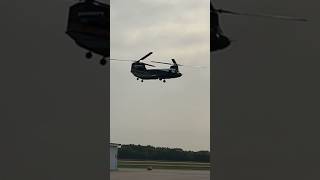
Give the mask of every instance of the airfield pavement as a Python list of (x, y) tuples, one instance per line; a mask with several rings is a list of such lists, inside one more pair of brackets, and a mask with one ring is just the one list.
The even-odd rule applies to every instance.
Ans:
[(126, 179), (135, 180), (210, 180), (210, 171), (206, 170), (172, 170), (156, 169), (149, 171), (145, 169), (129, 169), (120, 168), (119, 170), (115, 171), (111, 171), (110, 176), (110, 180), (128, 180)]

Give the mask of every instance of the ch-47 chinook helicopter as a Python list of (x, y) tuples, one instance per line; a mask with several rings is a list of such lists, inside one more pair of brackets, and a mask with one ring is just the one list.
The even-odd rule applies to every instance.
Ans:
[(109, 47), (110, 36), (109, 32), (110, 26), (110, 2), (111, 1), (107, 0), (105, 4), (95, 0), (82, 0), (77, 3), (71, 6), (69, 10), (69, 15), (66, 33), (74, 40), (76, 44), (85, 49), (89, 51), (86, 54), (86, 58), (90, 59), (93, 55), (92, 52), (101, 56), (100, 64), (104, 66), (107, 62), (105, 58), (110, 56), (110, 45)]
[(210, 42), (211, 40), (210, 47), (210, 51), (212, 52), (225, 49), (226, 48), (231, 45), (231, 41), (223, 32), (220, 25), (219, 20), (219, 15), (222, 14), (238, 15), (245, 16), (249, 16), (267, 18), (272, 18), (291, 21), (299, 21), (303, 22), (308, 20), (303, 18), (299, 18), (286, 16), (273, 15), (263, 14), (255, 14), (243, 13), (221, 9), (216, 9), (213, 4), (213, 0), (211, 0), (210, 3), (210, 38), (211, 36)]
[(131, 72), (136, 78), (142, 82), (145, 80), (159, 80), (164, 82), (165, 83), (167, 79), (178, 78), (182, 76), (182, 75), (179, 71), (179, 70), (178, 66), (182, 66), (181, 64), (177, 64), (175, 60), (173, 59), (172, 58), (172, 63), (161, 62), (157, 61), (152, 61), (150, 62), (157, 63), (171, 65), (170, 68), (162, 69), (147, 69), (146, 66), (155, 67), (154, 65), (148, 64), (140, 61), (144, 60), (152, 54), (154, 52), (149, 53), (138, 60), (125, 60), (115, 59), (111, 59), (109, 60), (118, 61), (129, 61), (133, 62), (131, 66)]

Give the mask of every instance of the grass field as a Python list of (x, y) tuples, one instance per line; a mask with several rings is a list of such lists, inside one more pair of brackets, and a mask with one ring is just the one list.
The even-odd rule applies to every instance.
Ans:
[(130, 160), (119, 160), (118, 163), (118, 167), (121, 168), (140, 168), (145, 169), (151, 166), (154, 169), (174, 169), (193, 170), (210, 170), (210, 163), (190, 162), (176, 162), (156, 161), (148, 161)]

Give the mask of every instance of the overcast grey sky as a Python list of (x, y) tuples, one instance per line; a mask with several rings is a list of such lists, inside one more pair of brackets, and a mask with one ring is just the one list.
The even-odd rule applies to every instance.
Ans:
[[(151, 51), (155, 53), (145, 61), (156, 60), (168, 62), (174, 57), (178, 63), (189, 65), (198, 65), (207, 66), (207, 69), (180, 68), (183, 78), (168, 80), (166, 84), (158, 80), (146, 81), (142, 83), (135, 78), (130, 72), (131, 63), (123, 62), (111, 62), (111, 142), (126, 144), (130, 143), (147, 145), (182, 148), (188, 150), (209, 150), (210, 144), (210, 85), (209, 20), (209, 0), (177, 0), (173, 1), (165, 0), (111, 0), (111, 58), (130, 59), (138, 59)], [(169, 67), (164, 65), (158, 67)]]

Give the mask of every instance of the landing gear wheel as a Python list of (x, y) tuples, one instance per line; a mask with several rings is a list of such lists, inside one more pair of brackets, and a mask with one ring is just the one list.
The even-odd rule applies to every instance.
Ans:
[(107, 62), (105, 58), (104, 58), (100, 60), (100, 64), (103, 66), (105, 66)]
[(143, 80), (140, 81), (143, 82)]
[(87, 52), (86, 55), (85, 55), (87, 59), (91, 59), (92, 57), (93, 56), (91, 52)]
[(165, 83), (166, 81), (164, 78), (163, 82)]
[(139, 80), (139, 78), (136, 79)]

